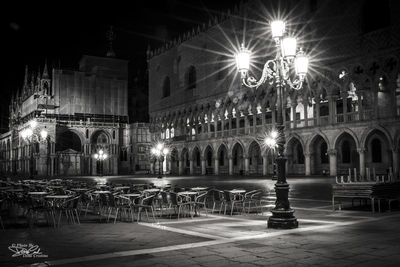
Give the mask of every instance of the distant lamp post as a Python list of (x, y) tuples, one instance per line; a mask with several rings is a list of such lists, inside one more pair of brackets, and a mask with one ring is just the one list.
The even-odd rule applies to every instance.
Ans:
[(275, 86), (277, 95), (277, 112), (276, 129), (281, 133), (282, 137), (277, 139), (277, 181), (275, 188), (277, 198), (275, 207), (272, 211), (273, 215), (268, 219), (268, 228), (282, 228), (289, 229), (298, 227), (297, 219), (293, 215), (294, 211), (290, 207), (288, 198), (289, 190), (289, 186), (286, 181), (285, 167), (286, 159), (284, 156), (284, 149), (285, 143), (283, 117), (283, 93), (285, 88), (289, 87), (295, 90), (301, 89), (306, 75), (308, 71), (308, 66), (309, 60), (302, 49), (296, 50), (297, 40), (293, 37), (285, 36), (285, 22), (281, 20), (271, 21), (271, 28), (272, 38), (274, 39), (276, 48), (276, 54), (275, 58), (267, 61), (264, 65), (261, 77), (258, 81), (253, 76), (249, 75), (251, 56), (251, 51), (245, 48), (244, 44), (240, 47), (239, 51), (236, 55), (237, 68), (241, 75), (242, 84), (249, 88), (257, 88), (263, 84), (268, 83)]
[(166, 148), (164, 143), (158, 143), (156, 146), (151, 149), (151, 154), (157, 159), (159, 167), (158, 178), (162, 178), (163, 172), (161, 165), (161, 164), (169, 153), (169, 149), (167, 147)]
[(49, 137), (48, 132), (46, 129), (42, 129), (39, 134), (35, 134), (36, 128), (37, 130), (38, 123), (36, 120), (32, 120), (28, 122), (29, 127), (24, 129), (20, 132), (20, 135), (24, 141), (28, 142), (30, 149), (29, 175), (31, 178), (34, 174), (34, 161), (33, 148), (34, 150), (33, 144), (37, 143), (46, 142), (47, 146), (47, 150), (46, 171), (46, 175), (48, 175), (49, 157), (49, 149), (50, 135)]
[(100, 176), (103, 176), (103, 162), (108, 158), (108, 154), (103, 151), (103, 149), (100, 149), (97, 154), (96, 152), (94, 155), (95, 160), (96, 158), (96, 164), (97, 164)]

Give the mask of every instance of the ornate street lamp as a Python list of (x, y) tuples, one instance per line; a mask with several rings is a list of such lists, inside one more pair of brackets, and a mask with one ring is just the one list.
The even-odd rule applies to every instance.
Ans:
[[(39, 143), (47, 141), (47, 146), (48, 154), (47, 156), (49, 157), (49, 147), (50, 138), (46, 129), (42, 129), (39, 134), (39, 135), (35, 133), (36, 128), (38, 124), (36, 120), (32, 120), (28, 123), (30, 127), (23, 129), (20, 133), (21, 138), (27, 142), (28, 142), (30, 149), (30, 157), (29, 176), (32, 177), (34, 172), (33, 165), (33, 148), (32, 144), (37, 143)], [(48, 175), (48, 164), (49, 158), (48, 158), (47, 157), (46, 166), (46, 172)]]
[[(257, 81), (254, 77), (248, 74), (250, 66), (251, 53), (243, 44), (236, 56), (236, 60), (238, 71), (240, 72), (243, 85), (249, 88), (257, 88), (261, 85), (267, 82), (276, 87), (277, 97), (277, 112), (276, 129), (282, 136), (277, 139), (277, 156), (276, 160), (277, 168), (277, 181), (275, 188), (277, 199), (271, 216), (268, 221), (268, 228), (282, 228), (289, 229), (298, 227), (297, 219), (293, 215), (294, 211), (290, 208), (290, 204), (288, 199), (289, 187), (286, 180), (285, 167), (286, 159), (284, 156), (284, 149), (285, 143), (283, 117), (283, 90), (287, 87), (297, 90), (301, 89), (308, 70), (308, 58), (302, 50), (297, 51), (296, 47), (297, 43), (295, 38), (289, 36), (285, 36), (285, 22), (281, 20), (271, 21), (271, 32), (276, 45), (276, 57), (266, 62), (263, 69), (261, 78)], [(296, 74), (293, 80), (290, 76), (291, 69), (294, 69)]]
[(163, 171), (161, 168), (161, 161), (163, 161), (165, 157), (169, 154), (169, 149), (162, 143), (158, 143), (156, 146), (151, 149), (151, 153), (157, 160), (159, 164), (159, 173), (158, 178), (162, 178), (163, 172)]
[(100, 176), (103, 176), (103, 161), (107, 159), (108, 158), (108, 154), (103, 151), (103, 149), (100, 149), (98, 152), (93, 155), (96, 160), (97, 164), (100, 164), (99, 168)]

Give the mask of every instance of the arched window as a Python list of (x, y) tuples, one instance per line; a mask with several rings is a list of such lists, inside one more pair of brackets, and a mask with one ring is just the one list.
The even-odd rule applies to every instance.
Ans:
[(196, 88), (197, 79), (196, 74), (196, 68), (194, 66), (190, 66), (187, 70), (185, 74), (185, 86), (187, 90)]
[(170, 78), (167, 76), (164, 80), (163, 84), (162, 93), (162, 97), (164, 98), (170, 96)]
[(174, 136), (174, 128), (171, 128), (170, 133), (170, 138), (173, 138)]
[(327, 152), (327, 144), (326, 142), (322, 142), (321, 146), (320, 147), (320, 154), (321, 162), (322, 164), (326, 164), (329, 163), (329, 160)]
[(351, 163), (351, 150), (349, 141), (345, 140), (346, 141), (343, 141), (341, 149), (342, 151), (342, 163)]
[(170, 137), (170, 131), (167, 127), (166, 132), (166, 139), (169, 139)]
[(377, 163), (383, 162), (382, 161), (382, 150), (381, 141), (378, 139), (376, 138), (372, 140), (371, 144), (372, 162)]

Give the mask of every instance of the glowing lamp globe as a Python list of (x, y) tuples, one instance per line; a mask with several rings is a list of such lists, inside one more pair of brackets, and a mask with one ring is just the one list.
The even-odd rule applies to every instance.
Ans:
[(169, 149), (168, 148), (164, 148), (163, 150), (163, 154), (166, 155), (169, 153)]
[(158, 143), (156, 148), (158, 148), (156, 149), (161, 151), (163, 149), (164, 145), (161, 143)]
[(282, 37), (285, 31), (285, 22), (281, 20), (274, 20), (276, 21), (272, 21), (271, 24), (272, 37), (274, 38), (278, 38)]
[(42, 139), (46, 139), (48, 135), (48, 132), (47, 131), (43, 129), (44, 130), (41, 130), (40, 134)]
[(295, 66), (296, 74), (300, 76), (303, 80), (308, 71), (308, 66), (309, 60), (302, 50), (300, 50), (295, 59)]
[(239, 51), (236, 55), (236, 62), (238, 71), (245, 74), (249, 70), (250, 64), (250, 60), (251, 52), (245, 48), (243, 44), (242, 45)]
[(296, 55), (296, 47), (297, 43), (296, 38), (292, 37), (287, 37), (282, 40), (281, 48), (282, 46), (282, 55), (285, 57), (290, 58), (294, 58)]

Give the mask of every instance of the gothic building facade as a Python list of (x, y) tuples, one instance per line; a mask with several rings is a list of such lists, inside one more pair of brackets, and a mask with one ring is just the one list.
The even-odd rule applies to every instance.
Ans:
[[(46, 176), (95, 175), (113, 175), (149, 169), (148, 157), (138, 159), (136, 150), (146, 151), (150, 143), (148, 124), (128, 124), (128, 86), (127, 82), (128, 74), (128, 61), (116, 59), (113, 54), (106, 57), (83, 56), (80, 62), (78, 70), (53, 69), (49, 74), (47, 65), (35, 75), (26, 68), (25, 78), (23, 88), (13, 96), (10, 106), (10, 120), (9, 131), (0, 135), (0, 169), (2, 173)], [(93, 156), (101, 150), (108, 157), (101, 162)], [(31, 130), (29, 137), (23, 135), (26, 128)], [(44, 129), (48, 135), (41, 135)], [(147, 131), (142, 132), (142, 128), (147, 127)]]
[[(310, 57), (310, 70), (304, 87), (299, 92), (286, 88), (284, 98), (284, 117), (286, 144), (287, 170), (289, 174), (308, 175), (327, 173), (333, 176), (350, 172), (363, 176), (369, 173), (384, 174), (390, 173), (397, 177), (399, 173), (400, 119), (400, 20), (397, 15), (400, 10), (399, 4), (395, 0), (379, 1), (358, 0), (354, 1), (285, 1), (280, 15), (290, 14), (294, 21), (288, 20), (289, 33), (295, 32), (304, 37), (298, 41)], [(213, 18), (208, 22), (155, 50), (148, 50), (149, 86), (149, 106), (151, 130), (161, 139), (168, 143), (172, 151), (168, 159), (169, 172), (180, 175), (221, 174), (271, 174), (274, 154), (264, 144), (264, 134), (274, 128), (276, 119), (276, 91), (273, 85), (264, 85), (254, 90), (243, 88), (235, 66), (234, 54), (242, 43), (255, 53), (254, 58), (258, 61), (250, 68), (256, 75), (261, 72), (263, 62), (273, 57), (275, 48), (270, 36), (268, 22), (278, 14), (274, 1), (250, 1)]]

